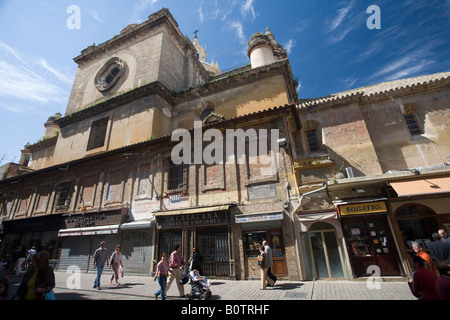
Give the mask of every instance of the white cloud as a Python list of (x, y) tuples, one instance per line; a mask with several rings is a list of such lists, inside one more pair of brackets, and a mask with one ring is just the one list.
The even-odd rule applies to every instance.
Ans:
[(339, 27), (346, 16), (350, 10), (352, 6), (352, 3), (350, 3), (347, 7), (339, 9), (337, 17), (332, 21), (328, 27), (328, 31), (331, 32), (335, 30)]
[(95, 20), (101, 23), (105, 23), (100, 17), (96, 11), (92, 11), (91, 14), (94, 20)]
[(234, 30), (236, 36), (240, 43), (244, 44), (246, 43), (246, 39), (245, 37), (242, 23), (239, 21), (233, 21), (229, 23), (229, 25), (230, 29)]
[(252, 16), (252, 21), (256, 17), (253, 5), (254, 0), (246, 0), (246, 1), (241, 7), (241, 14), (245, 17), (249, 14), (253, 15)]
[(199, 16), (201, 24), (202, 22), (203, 24), (204, 18), (202, 9), (201, 5), (198, 9)]
[(147, 14), (144, 16), (148, 16), (152, 13), (151, 11), (156, 3), (159, 1), (157, 0), (139, 0), (138, 2), (134, 4), (133, 8), (132, 23), (141, 23), (140, 17), (144, 14)]
[(51, 103), (62, 104), (66, 103), (69, 96), (72, 83), (71, 79), (66, 75), (50, 65), (42, 58), (37, 58), (25, 56), (4, 43), (0, 42), (0, 51), (7, 52), (0, 61), (0, 107), (12, 111), (17, 112), (33, 110), (38, 111), (35, 105), (43, 105)]
[(286, 49), (286, 50), (288, 54), (291, 54), (292, 50), (296, 45), (296, 41), (292, 39), (289, 39), (288, 43), (283, 47)]

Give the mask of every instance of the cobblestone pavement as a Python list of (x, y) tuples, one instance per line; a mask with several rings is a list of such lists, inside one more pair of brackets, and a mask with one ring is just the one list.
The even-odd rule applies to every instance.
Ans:
[[(211, 283), (212, 296), (209, 300), (264, 300), (268, 301), (283, 300), (415, 300), (416, 298), (411, 294), (406, 281), (388, 281), (370, 285), (365, 280), (357, 281), (334, 280), (328, 281), (324, 280), (314, 281), (291, 281), (279, 280), (275, 287), (264, 290), (259, 290), (260, 280), (244, 281), (217, 280), (212, 278)], [(93, 289), (93, 283), (96, 275), (83, 273), (79, 274), (68, 274), (61, 272), (55, 272), (56, 278), (56, 286), (54, 290), (57, 300), (155, 300), (154, 294), (159, 288), (158, 283), (148, 276), (126, 276), (120, 279), (121, 286), (109, 285), (110, 275), (103, 275), (101, 280), (102, 290)], [(18, 276), (10, 275), (11, 284), (10, 294), (16, 291), (24, 274)], [(168, 293), (168, 300), (186, 300), (183, 298), (178, 298), (177, 284), (173, 283)], [(185, 284), (185, 293), (190, 292), (190, 284)]]

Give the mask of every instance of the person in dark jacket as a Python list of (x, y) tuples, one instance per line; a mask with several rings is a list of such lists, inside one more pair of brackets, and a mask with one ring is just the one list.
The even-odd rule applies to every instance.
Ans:
[(199, 250), (197, 246), (193, 246), (193, 250), (192, 259), (190, 266), (190, 270), (194, 270), (194, 269), (198, 270), (199, 274), (203, 276), (203, 272), (201, 264), (202, 262), (202, 257)]
[(22, 300), (43, 300), (45, 294), (53, 290), (55, 286), (55, 276), (53, 268), (49, 264), (49, 256), (48, 252), (42, 251), (33, 256), (30, 270), (26, 272), (19, 287), (15, 296), (15, 299)]
[(432, 238), (432, 242), (427, 243), (427, 246), (430, 250), (431, 255), (434, 261), (437, 262), (446, 260), (450, 261), (450, 243), (446, 243), (442, 241), (440, 235), (437, 233), (433, 233)]

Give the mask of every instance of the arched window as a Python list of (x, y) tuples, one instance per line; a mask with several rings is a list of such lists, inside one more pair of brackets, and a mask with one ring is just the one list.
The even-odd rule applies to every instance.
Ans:
[(438, 228), (438, 224), (435, 213), (429, 208), (425, 206), (415, 204), (413, 205), (409, 205), (399, 208), (396, 213), (396, 219), (406, 245), (408, 250), (412, 250), (412, 241), (421, 240), (425, 244), (431, 240), (433, 233), (437, 232)]
[(209, 115), (214, 112), (214, 109), (210, 107), (207, 107), (201, 112), (200, 117), (201, 121), (205, 120), (205, 118)]

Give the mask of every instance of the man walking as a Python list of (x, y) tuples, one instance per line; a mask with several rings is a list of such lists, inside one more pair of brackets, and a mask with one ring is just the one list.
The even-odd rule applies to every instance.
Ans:
[[(277, 277), (272, 274), (271, 269), (273, 262), (273, 257), (272, 250), (268, 244), (267, 245), (267, 241), (263, 241), (264, 249), (266, 256), (268, 259), (268, 264), (267, 277), (272, 281), (268, 281), (268, 285), (273, 287), (274, 286), (276, 281), (277, 281)], [(271, 284), (269, 283), (273, 281), (273, 283)]]
[(450, 262), (450, 243), (444, 243), (441, 239), (440, 235), (437, 233), (433, 233), (432, 236), (432, 242), (427, 243), (427, 246), (430, 250), (431, 255), (434, 261), (438, 262), (440, 261), (449, 260)]
[(101, 291), (100, 280), (105, 264), (108, 263), (109, 265), (107, 250), (105, 247), (106, 243), (107, 242), (103, 241), (100, 244), (100, 248), (97, 249), (94, 253), (93, 258), (93, 262), (94, 268), (97, 268), (97, 276), (94, 282), (94, 284), (93, 288), (96, 288)]
[(181, 275), (181, 270), (185, 263), (182, 257), (181, 252), (181, 245), (177, 244), (174, 249), (174, 251), (170, 254), (169, 263), (170, 270), (168, 282), (165, 291), (165, 295), (167, 298), (167, 293), (173, 281), (176, 280), (177, 285), (179, 292), (179, 297), (185, 297), (184, 286), (180, 283)]

